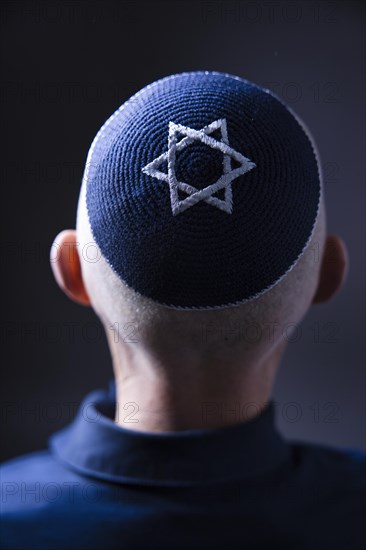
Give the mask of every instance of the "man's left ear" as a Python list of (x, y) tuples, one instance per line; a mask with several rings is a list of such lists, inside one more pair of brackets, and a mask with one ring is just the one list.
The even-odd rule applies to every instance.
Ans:
[(339, 291), (343, 284), (348, 270), (348, 258), (346, 245), (340, 237), (336, 235), (327, 235), (327, 236), (324, 248), (317, 289), (313, 297), (312, 303), (317, 304), (324, 303), (330, 300)]
[(53, 243), (51, 250), (51, 255), (50, 260), (51, 266), (56, 282), (64, 293), (71, 299), (79, 304), (87, 306), (91, 304), (90, 300), (83, 282), (79, 255), (77, 248), (76, 230), (65, 230), (58, 234)]

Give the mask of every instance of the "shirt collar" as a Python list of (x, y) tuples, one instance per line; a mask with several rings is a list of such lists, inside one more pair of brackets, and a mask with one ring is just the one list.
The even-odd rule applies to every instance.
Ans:
[(113, 385), (109, 392), (101, 390), (89, 394), (82, 403), (75, 419), (68, 427), (53, 435), (50, 440), (51, 450), (56, 457), (68, 466), (82, 474), (109, 481), (131, 484), (177, 486), (204, 484), (251, 477), (279, 467), (289, 456), (289, 446), (275, 428), (274, 402), (270, 401), (260, 415), (246, 422), (225, 427), (162, 433), (144, 432), (124, 428), (114, 423), (115, 407)]

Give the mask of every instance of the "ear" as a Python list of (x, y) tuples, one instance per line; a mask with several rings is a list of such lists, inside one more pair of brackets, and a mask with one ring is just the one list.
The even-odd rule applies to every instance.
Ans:
[(346, 246), (342, 239), (336, 235), (328, 235), (326, 239), (319, 276), (318, 285), (314, 295), (312, 303), (315, 304), (323, 303), (329, 301), (340, 289), (343, 285), (348, 269), (348, 259)]
[(72, 300), (82, 305), (90, 305), (90, 300), (83, 282), (79, 256), (77, 248), (76, 230), (65, 230), (58, 234), (53, 243), (51, 250), (50, 263), (56, 282), (64, 293)]

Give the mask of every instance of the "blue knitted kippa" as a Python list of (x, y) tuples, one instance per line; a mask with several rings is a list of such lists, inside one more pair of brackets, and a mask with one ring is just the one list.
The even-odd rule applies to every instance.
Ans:
[(321, 185), (317, 159), (310, 138), (292, 112), (270, 92), (238, 77), (221, 73), (200, 71), (172, 75), (148, 85), (123, 104), (101, 128), (90, 149), (85, 173), (87, 210), (93, 236), (107, 262), (126, 285), (156, 302), (178, 309), (212, 309), (236, 305), (258, 296), (278, 283), (296, 263), (311, 238), (319, 208)]

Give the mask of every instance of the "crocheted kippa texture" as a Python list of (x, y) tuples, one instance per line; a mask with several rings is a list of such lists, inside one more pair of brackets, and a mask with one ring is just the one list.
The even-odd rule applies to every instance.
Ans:
[(321, 186), (317, 159), (311, 140), (296, 116), (271, 92), (238, 77), (222, 73), (201, 71), (171, 75), (146, 86), (122, 105), (101, 128), (90, 149), (85, 172), (87, 210), (93, 236), (107, 262), (125, 284), (143, 296), (175, 309), (213, 309), (237, 305), (254, 298), (273, 287), (295, 266), (310, 240), (318, 214)]

